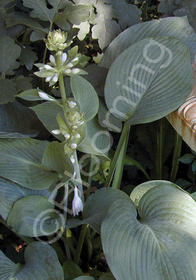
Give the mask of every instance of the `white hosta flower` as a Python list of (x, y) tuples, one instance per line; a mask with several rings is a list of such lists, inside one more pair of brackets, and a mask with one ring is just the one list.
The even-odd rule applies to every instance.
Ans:
[(75, 108), (77, 104), (76, 103), (75, 101), (67, 101), (68, 105), (71, 109)]
[(63, 136), (64, 136), (66, 140), (70, 138), (70, 134), (65, 132), (64, 134), (63, 132)]
[(70, 161), (74, 164), (75, 163), (75, 159), (73, 155), (70, 156)]
[(78, 192), (78, 188), (76, 186), (74, 189), (74, 197), (72, 203), (72, 207), (73, 215), (75, 216), (79, 214), (79, 212), (83, 211), (83, 204)]
[(46, 77), (45, 81), (48, 82), (50, 82), (50, 85), (54, 85), (58, 80), (58, 76), (59, 75), (56, 74)]
[(64, 65), (65, 61), (66, 63), (67, 58), (67, 54), (66, 53), (62, 53), (61, 58), (61, 65)]
[(73, 136), (77, 139), (80, 139), (81, 137), (82, 136), (78, 133), (77, 133)]
[(61, 130), (59, 129), (54, 129), (56, 130), (52, 130), (51, 132), (56, 135), (57, 135), (61, 134)]
[[(34, 65), (40, 69), (38, 70), (40, 71), (33, 73), (39, 77), (45, 78), (45, 82), (49, 82), (50, 86), (53, 86), (58, 80), (60, 74), (65, 74), (69, 76), (75, 75), (78, 74), (88, 74), (83, 70), (78, 68), (74, 68), (74, 66), (78, 64), (79, 60), (80, 54), (77, 54), (75, 58), (71, 59), (68, 57), (67, 53), (60, 51), (54, 56), (52, 55), (49, 56), (49, 63), (47, 64), (39, 63)], [(57, 59), (59, 55), (60, 57), (60, 65), (57, 66)]]
[(50, 101), (54, 101), (54, 98), (50, 97), (49, 95), (42, 91), (38, 91), (38, 94), (40, 97), (41, 98), (44, 100)]
[(74, 151), (77, 147), (77, 144), (75, 143), (71, 143), (71, 147)]

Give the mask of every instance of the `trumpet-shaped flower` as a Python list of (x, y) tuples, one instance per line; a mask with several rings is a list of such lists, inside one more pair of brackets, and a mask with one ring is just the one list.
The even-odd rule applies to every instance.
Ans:
[(83, 204), (78, 192), (78, 189), (75, 185), (74, 192), (74, 197), (72, 203), (72, 207), (73, 215), (75, 216), (79, 214), (79, 212), (83, 211)]

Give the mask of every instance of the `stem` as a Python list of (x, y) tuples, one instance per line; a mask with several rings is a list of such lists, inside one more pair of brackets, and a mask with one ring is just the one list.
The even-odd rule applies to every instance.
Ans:
[(93, 170), (93, 157), (91, 154), (90, 162), (89, 173), (90, 175), (88, 177), (88, 184), (86, 198), (87, 200), (90, 194), (92, 181), (92, 176), (90, 176)]
[[(88, 231), (88, 225), (82, 225), (82, 228), (80, 233), (79, 240), (77, 247), (76, 252), (74, 259), (74, 261), (78, 264), (80, 260), (80, 257), (82, 249), (84, 243), (85, 237)], [(89, 176), (88, 179), (88, 185), (86, 199), (89, 197), (90, 193), (92, 180), (92, 176)], [(91, 155), (90, 165), (89, 170), (90, 175), (93, 169), (93, 159), (92, 161), (93, 156)]]
[(117, 161), (119, 156), (124, 142), (126, 138), (128, 133), (129, 133), (129, 127), (130, 127), (129, 125), (125, 123), (123, 129), (118, 145), (117, 149), (111, 163), (109, 173), (106, 179), (106, 181), (104, 187), (109, 187), (109, 186), (111, 182), (112, 178), (116, 165)]
[(163, 119), (161, 119), (159, 123), (159, 131), (157, 133), (157, 145), (156, 162), (155, 160), (156, 168), (156, 179), (162, 179), (162, 173), (163, 157), (163, 138), (164, 134), (163, 131), (164, 133), (163, 123)]
[(85, 238), (88, 228), (88, 225), (84, 224), (86, 225), (82, 225), (82, 228), (80, 234), (78, 243), (75, 256), (74, 255), (74, 260), (76, 264), (79, 264), (80, 258), (81, 253)]
[(129, 137), (130, 125), (129, 126), (129, 130), (128, 130), (123, 143), (122, 148), (120, 152), (119, 157), (117, 161), (115, 173), (113, 181), (113, 183), (112, 187), (115, 188), (120, 189), (120, 186), (122, 179), (123, 172), (125, 160), (127, 147)]
[[(63, 106), (64, 108), (64, 104), (66, 103), (66, 94), (64, 82), (64, 76), (62, 72), (59, 75), (59, 84), (60, 90)], [(62, 67), (61, 64), (61, 57), (62, 53), (63, 52), (59, 51), (56, 54), (56, 61), (57, 69), (60, 71)]]
[(182, 144), (182, 140), (181, 136), (177, 133), (176, 134), (176, 139), (175, 146), (173, 154), (172, 164), (172, 168), (170, 176), (170, 181), (175, 181), (178, 170), (179, 165), (179, 161), (178, 160), (180, 156), (181, 152)]

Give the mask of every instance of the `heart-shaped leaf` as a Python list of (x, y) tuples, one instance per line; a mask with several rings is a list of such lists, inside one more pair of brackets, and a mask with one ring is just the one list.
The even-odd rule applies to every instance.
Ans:
[(131, 124), (147, 123), (161, 118), (178, 108), (185, 100), (192, 90), (193, 80), (193, 76), (189, 52), (187, 46), (177, 39), (165, 37), (157, 37), (145, 39), (133, 45), (127, 49), (120, 55), (119, 55), (110, 68), (107, 77), (105, 87), (105, 95), (106, 103), (110, 112), (123, 121), (127, 121)]
[(33, 242), (29, 244), (25, 250), (24, 256), (25, 258), (25, 265), (19, 264), (15, 264), (10, 260), (0, 251), (0, 268), (1, 266), (0, 274), (0, 278), (3, 280), (9, 279), (24, 280), (28, 279), (29, 280), (33, 280), (37, 279), (42, 280), (48, 280), (53, 279), (58, 280), (62, 280), (64, 279), (63, 275), (63, 271), (55, 251), (51, 246), (45, 243), (39, 242)]
[(94, 155), (107, 156), (107, 154), (111, 147), (112, 143), (111, 135), (110, 135), (109, 131), (100, 126), (96, 118), (93, 118), (93, 119), (88, 122), (87, 122), (86, 126), (87, 130), (85, 139), (81, 143), (78, 147), (78, 150), (84, 153), (90, 153)]
[(136, 207), (138, 207), (139, 203), (139, 202), (144, 194), (148, 191), (156, 186), (163, 186), (168, 185), (178, 187), (173, 183), (168, 181), (162, 180), (155, 180), (151, 181), (148, 181), (143, 183), (139, 185), (135, 188), (133, 190), (130, 195), (131, 200), (133, 201)]
[(27, 195), (41, 195), (46, 197), (49, 198), (51, 194), (50, 193), (49, 191), (45, 190), (31, 190), (23, 187), (19, 185), (1, 177), (0, 178), (0, 214), (5, 221), (15, 201)]
[(84, 114), (85, 120), (88, 121), (90, 120), (97, 114), (99, 106), (99, 100), (96, 92), (93, 87), (87, 80), (80, 76), (75, 75), (77, 76), (72, 76), (70, 80), (71, 84), (71, 88), (75, 99), (78, 103), (80, 107), (80, 112)]
[(174, 37), (180, 40), (186, 44), (189, 48), (191, 56), (191, 60), (193, 63), (196, 53), (195, 49), (196, 41), (196, 35), (193, 29), (190, 25), (187, 17), (168, 17), (166, 18), (162, 18), (155, 20), (139, 23), (132, 26), (128, 28), (123, 32), (120, 33), (111, 43), (107, 49), (101, 62), (101, 66), (107, 67), (109, 68), (114, 60), (126, 49), (135, 43), (142, 40), (146, 38), (158, 36), (165, 36)]
[(55, 205), (49, 201), (46, 197), (44, 197), (37, 195), (33, 196), (27, 196), (20, 199), (16, 201), (8, 216), (7, 222), (11, 229), (18, 234), (30, 237), (34, 237), (51, 235), (56, 232), (61, 228), (65, 227), (66, 216), (65, 216), (53, 208)]
[(123, 192), (120, 191), (116, 189), (108, 188), (103, 188), (99, 190), (94, 194), (89, 197), (85, 204), (83, 214), (84, 219), (83, 222), (90, 224), (90, 225), (95, 231), (100, 232), (100, 230), (101, 224), (105, 217), (107, 212), (114, 201), (118, 199), (126, 200), (126, 199), (130, 200), (128, 196)]
[(170, 279), (175, 280), (196, 279), (196, 269), (195, 265), (196, 251), (196, 203), (190, 195), (171, 183), (164, 182), (164, 184), (153, 187), (144, 194), (139, 201), (138, 209), (139, 219), (137, 217), (137, 212), (131, 200), (117, 199), (111, 206), (102, 224), (101, 230), (102, 242), (105, 255), (109, 266), (116, 279), (121, 280), (144, 280), (166, 280)]
[(45, 150), (50, 143), (46, 141), (41, 141), (28, 138), (23, 139), (0, 139), (0, 176), (11, 180), (25, 187), (35, 189), (45, 189), (50, 187), (54, 183), (58, 180), (58, 172), (51, 171), (41, 164), (43, 154)]

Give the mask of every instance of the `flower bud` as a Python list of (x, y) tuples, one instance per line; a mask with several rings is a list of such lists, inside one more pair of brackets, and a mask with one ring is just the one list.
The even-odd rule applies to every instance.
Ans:
[(71, 44), (71, 42), (67, 43), (66, 42), (67, 38), (67, 34), (60, 30), (53, 30), (55, 31), (50, 31), (47, 37), (47, 39), (45, 39), (46, 47), (51, 51), (62, 51), (66, 48)]

